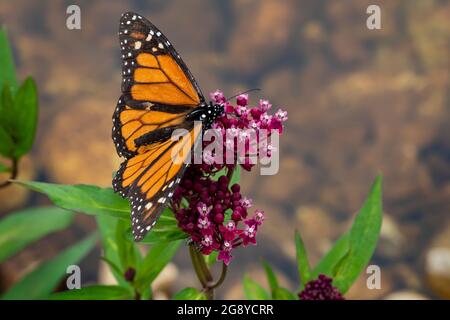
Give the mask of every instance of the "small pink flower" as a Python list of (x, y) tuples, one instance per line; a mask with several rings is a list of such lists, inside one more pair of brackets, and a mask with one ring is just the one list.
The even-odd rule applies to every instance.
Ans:
[(237, 95), (236, 101), (238, 106), (247, 106), (248, 104), (248, 94), (242, 94), (238, 96)]
[(222, 91), (218, 90), (215, 91), (210, 94), (211, 101), (212, 100), (217, 103), (224, 103), (226, 99)]
[(269, 102), (268, 100), (260, 99), (259, 104), (259, 108), (264, 112), (268, 111), (272, 106)]
[(250, 198), (245, 197), (240, 200), (240, 202), (241, 206), (247, 209), (251, 207), (252, 207), (253, 203), (253, 200)]
[(257, 225), (261, 225), (265, 218), (265, 216), (264, 211), (257, 209), (259, 210), (256, 210), (253, 218), (255, 222)]
[(230, 231), (234, 231), (236, 229), (236, 225), (235, 222), (231, 220), (232, 221), (227, 222), (226, 225), (226, 229), (228, 229)]
[(225, 265), (229, 265), (229, 264), (231, 261), (232, 257), (230, 251), (221, 250), (219, 253), (218, 258), (218, 260), (224, 261)]
[(238, 105), (236, 109), (236, 111), (237, 115), (241, 117), (242, 118), (246, 118), (248, 116), (249, 112), (247, 108), (248, 107)]
[(246, 225), (245, 229), (244, 230), (240, 235), (240, 237), (243, 241), (243, 245), (246, 246), (250, 243), (255, 244), (256, 244), (256, 226), (254, 225)]
[(288, 120), (287, 111), (283, 111), (282, 109), (277, 109), (279, 110), (275, 113), (275, 117), (279, 119), (279, 120), (283, 122)]
[(201, 202), (200, 201), (197, 205), (197, 209), (201, 216), (207, 216), (210, 212), (212, 208), (213, 207), (208, 207), (205, 203)]
[(211, 224), (208, 218), (207, 217), (201, 218), (201, 216), (198, 220), (198, 224), (197, 225), (199, 229), (205, 229), (209, 228), (209, 227)]
[(207, 235), (205, 236), (204, 236), (202, 240), (202, 244), (207, 247), (209, 247), (213, 244), (213, 240), (211, 235)]
[(272, 116), (266, 113), (263, 113), (260, 118), (261, 123), (263, 126), (267, 126), (271, 123), (272, 117)]

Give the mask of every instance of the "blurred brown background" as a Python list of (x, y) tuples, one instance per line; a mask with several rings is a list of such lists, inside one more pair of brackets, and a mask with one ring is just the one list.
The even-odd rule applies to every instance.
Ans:
[[(206, 93), (220, 87), (228, 96), (253, 87), (263, 88), (261, 93), (252, 94), (251, 102), (256, 103), (259, 94), (289, 111), (289, 118), (281, 146), (280, 171), (276, 176), (245, 175), (242, 181), (245, 191), (254, 197), (256, 206), (266, 211), (268, 219), (259, 235), (258, 246), (237, 250), (226, 284), (218, 291), (221, 298), (243, 298), (241, 280), (244, 272), (265, 283), (260, 257), (267, 259), (281, 276), (285, 286), (294, 289), (297, 285), (293, 238), (295, 227), (301, 231), (314, 264), (346, 228), (363, 201), (376, 174), (383, 172), (385, 217), (380, 242), (372, 262), (382, 267), (382, 290), (366, 289), (364, 274), (348, 294), (348, 298), (450, 298), (450, 151), (449, 72), (450, 2), (437, 0), (343, 1), (287, 0), (181, 1), (75, 1), (81, 8), (81, 30), (67, 30), (65, 9), (74, 1), (50, 1), (0, 0), (0, 23), (8, 29), (20, 79), (28, 75), (34, 76), (39, 87), (41, 109), (37, 139), (32, 153), (21, 162), (19, 178), (70, 184), (85, 183), (109, 186), (112, 172), (120, 163), (110, 138), (111, 116), (120, 92), (120, 56), (117, 37), (118, 21), (122, 12), (132, 10), (144, 15), (162, 30), (175, 46)], [(93, 219), (80, 215), (71, 229), (46, 238), (0, 266), (0, 282), (3, 291), (40, 260), (48, 258), (95, 227)], [(14, 186), (0, 191), (0, 212), (2, 216), (24, 207), (49, 203), (46, 198)], [(186, 252), (183, 248), (166, 274), (172, 290), (188, 285), (197, 286)], [(366, 8), (371, 4), (380, 5), (382, 12), (382, 30), (366, 29)], [(91, 282), (97, 279), (99, 250), (83, 263), (83, 282)]]

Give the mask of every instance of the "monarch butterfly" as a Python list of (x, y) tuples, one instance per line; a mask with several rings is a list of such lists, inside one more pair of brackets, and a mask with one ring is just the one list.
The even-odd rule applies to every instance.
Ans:
[[(193, 121), (202, 121), (202, 129), (208, 129), (216, 118), (224, 112), (223, 105), (207, 102), (193, 76), (167, 38), (151, 23), (139, 14), (128, 12), (123, 14), (120, 20), (119, 35), (122, 57), (122, 94), (118, 101), (113, 117), (112, 138), (119, 156), (126, 157), (113, 179), (113, 190), (129, 200), (131, 207), (131, 217), (132, 231), (135, 241), (140, 241), (154, 225), (170, 199), (187, 165), (182, 161), (172, 161), (172, 152), (188, 146), (192, 150), (195, 140), (199, 138)], [(186, 134), (177, 141), (170, 139), (175, 129), (185, 129)]]

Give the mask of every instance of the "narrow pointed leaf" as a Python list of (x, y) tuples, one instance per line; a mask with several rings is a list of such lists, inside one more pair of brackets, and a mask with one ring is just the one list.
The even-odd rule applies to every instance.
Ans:
[(204, 293), (195, 288), (185, 288), (175, 294), (172, 299), (175, 300), (206, 300), (206, 297)]
[(80, 242), (68, 248), (51, 260), (41, 263), (38, 267), (26, 275), (2, 297), (2, 299), (9, 300), (21, 299), (25, 300), (32, 299), (46, 299), (66, 274), (67, 267), (76, 264), (80, 261), (91, 251), (95, 244), (97, 237), (96, 235), (92, 235)]
[(6, 82), (13, 89), (17, 88), (17, 83), (16, 74), (12, 52), (5, 29), (0, 28), (0, 65), (2, 69), (0, 73), (0, 87), (1, 89)]
[(349, 249), (346, 255), (339, 263), (333, 283), (343, 293), (347, 292), (351, 285), (355, 282), (359, 275), (368, 264), (375, 250), (381, 228), (382, 218), (382, 196), (381, 185), (382, 181), (381, 176), (377, 177), (363, 206), (354, 221), (349, 233)]
[(73, 219), (73, 213), (59, 208), (51, 207), (38, 207), (11, 213), (4, 218), (0, 220), (0, 262), (4, 261), (28, 245), (50, 233), (61, 230), (69, 226)]
[(39, 182), (25, 181), (15, 181), (17, 184), (22, 185), (30, 189), (47, 195), (54, 204), (62, 208), (91, 215), (105, 215), (125, 219), (129, 219), (130, 208), (127, 200), (123, 199), (110, 188), (102, 188), (91, 185), (63, 185)]
[(255, 281), (250, 278), (246, 275), (247, 276), (244, 276), (243, 282), (244, 292), (246, 299), (251, 300), (269, 300), (270, 296), (268, 292), (259, 284)]
[(311, 272), (309, 263), (308, 258), (304, 244), (299, 232), (296, 232), (295, 234), (296, 254), (298, 273), (300, 281), (300, 290), (303, 289), (305, 284), (311, 279)]
[(87, 287), (55, 293), (50, 296), (50, 300), (129, 300), (134, 298), (132, 292), (127, 288), (115, 285), (93, 285)]
[(146, 256), (143, 260), (137, 273), (135, 283), (136, 287), (140, 290), (144, 290), (151, 285), (151, 284), (162, 270), (172, 259), (178, 250), (180, 246), (183, 241), (179, 240), (167, 243), (163, 243), (157, 244), (152, 246), (150, 250)]
[(16, 140), (14, 157), (18, 158), (29, 152), (33, 144), (36, 132), (38, 116), (38, 98), (36, 85), (33, 79), (29, 77), (24, 82), (17, 92), (14, 102), (14, 124), (15, 132), (14, 136)]

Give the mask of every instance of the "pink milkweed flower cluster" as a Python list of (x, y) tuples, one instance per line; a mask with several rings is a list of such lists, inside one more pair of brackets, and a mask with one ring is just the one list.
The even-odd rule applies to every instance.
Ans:
[[(232, 258), (232, 253), (235, 248), (251, 244), (256, 245), (256, 235), (265, 218), (264, 211), (256, 209), (251, 215), (249, 212), (253, 205), (252, 200), (241, 194), (241, 186), (237, 183), (232, 183), (232, 176), (238, 165), (250, 172), (254, 164), (248, 162), (229, 164), (216, 162), (214, 154), (203, 151), (203, 164), (190, 164), (173, 196), (171, 204), (180, 228), (190, 236), (190, 240), (196, 245), (203, 254), (208, 255), (214, 251), (218, 251), (218, 259), (228, 265)], [(236, 98), (236, 106), (231, 105), (220, 91), (211, 92), (211, 97), (214, 102), (224, 104), (224, 114), (215, 121), (212, 128), (225, 135), (227, 130), (231, 130), (235, 139), (247, 139), (245, 133), (246, 129), (252, 129), (256, 131), (263, 129), (276, 130), (281, 133), (283, 129), (283, 124), (287, 119), (287, 113), (281, 109), (272, 115), (268, 113), (272, 106), (267, 100), (260, 100), (259, 105), (254, 107), (249, 107), (248, 95), (244, 94), (240, 95)], [(234, 142), (235, 157), (242, 156), (238, 151)], [(224, 149), (230, 144), (224, 139)], [(270, 152), (271, 146), (267, 142), (266, 148)], [(209, 144), (203, 141), (204, 146)]]

